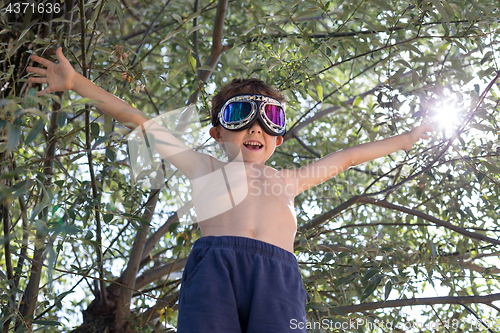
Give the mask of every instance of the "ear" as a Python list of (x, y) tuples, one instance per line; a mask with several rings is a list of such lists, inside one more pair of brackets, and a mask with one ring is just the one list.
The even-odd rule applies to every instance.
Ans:
[(216, 141), (220, 141), (222, 138), (222, 136), (218, 127), (219, 126), (214, 126), (216, 127), (213, 127), (209, 130), (210, 136), (216, 140)]
[(277, 136), (276, 145), (276, 146), (280, 146), (283, 142), (283, 136), (279, 136), (278, 138)]

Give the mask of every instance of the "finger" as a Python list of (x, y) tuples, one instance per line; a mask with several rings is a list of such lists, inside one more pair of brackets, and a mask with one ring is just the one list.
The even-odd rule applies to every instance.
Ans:
[(62, 51), (62, 47), (59, 47), (56, 51), (56, 56), (59, 62), (68, 61), (64, 56)]
[(425, 125), (425, 129), (432, 129), (433, 128), (433, 124), (429, 123)]
[(46, 77), (30, 77), (29, 80), (29, 82), (36, 83), (44, 84), (48, 83), (48, 81)]
[(27, 69), (28, 72), (31, 72), (37, 74), (46, 75), (47, 70), (43, 68), (37, 67), (28, 66)]
[(39, 57), (39, 56), (34, 55), (30, 58), (37, 62), (45, 66), (46, 67), (52, 63), (52, 62), (44, 58)]
[(48, 86), (47, 88), (42, 90), (37, 93), (38, 97), (39, 96), (46, 94), (53, 92), (52, 91)]

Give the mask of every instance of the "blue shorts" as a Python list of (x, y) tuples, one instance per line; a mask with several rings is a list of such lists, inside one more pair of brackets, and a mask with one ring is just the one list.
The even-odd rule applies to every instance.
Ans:
[(306, 302), (306, 294), (296, 258), (293, 254), (279, 247), (260, 241), (248, 238), (229, 236), (210, 236), (197, 239), (184, 269), (179, 299), (178, 333), (260, 333), (307, 332), (307, 330), (291, 329), (298, 327), (292, 323), (306, 322), (305, 306)]

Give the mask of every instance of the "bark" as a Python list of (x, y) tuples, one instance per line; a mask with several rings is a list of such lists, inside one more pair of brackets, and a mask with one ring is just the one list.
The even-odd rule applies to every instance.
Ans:
[(169, 275), (173, 272), (182, 270), (187, 262), (187, 258), (182, 259), (176, 259), (173, 263), (169, 263), (145, 272), (140, 276), (136, 280), (135, 285), (135, 289), (139, 290), (153, 282), (158, 280), (165, 276)]
[(427, 221), (454, 231), (467, 237), (479, 240), (500, 246), (500, 240), (495, 239), (481, 234), (469, 231), (464, 228), (459, 227), (449, 222), (441, 220), (421, 211), (394, 204), (384, 200), (378, 200), (365, 195), (361, 196), (355, 196), (334, 208), (330, 211), (316, 217), (306, 224), (302, 226), (301, 230), (308, 230), (316, 227), (328, 221), (355, 204), (370, 204), (401, 212), (419, 217)]
[[(45, 251), (44, 245), (46, 234), (40, 229), (36, 234), (36, 238), (34, 254), (32, 264), (29, 281), (24, 294), (23, 299), (24, 299), (20, 308), (20, 312), (26, 326), (30, 326), (33, 319), (35, 309), (38, 303), (39, 284), (40, 282), (42, 272), (42, 268), (45, 257), (44, 253)], [(53, 160), (57, 144), (55, 133), (57, 129), (57, 112), (53, 112), (50, 119), (51, 120), (47, 140), (47, 150), (46, 159), (44, 165), (44, 173), (46, 180), (43, 185), (47, 187), (52, 183), (53, 167)], [(47, 221), (48, 210), (47, 206), (42, 212), (41, 218), (45, 221)], [(55, 102), (52, 104), (53, 110), (58, 110), (61, 106)], [(59, 97), (62, 98), (62, 93), (58, 93)], [(17, 326), (21, 324), (20, 320), (16, 325)]]
[[(127, 320), (130, 314), (130, 308), (132, 296), (132, 290), (134, 289), (135, 279), (138, 271), (139, 265), (141, 259), (146, 238), (158, 199), (158, 191), (152, 191), (150, 195), (153, 198), (148, 199), (149, 204), (146, 206), (143, 219), (147, 222), (141, 226), (143, 230), (139, 230), (136, 235), (133, 246), (132, 246), (127, 267), (122, 275), (122, 283), (120, 287), (120, 292), (116, 307), (116, 312), (114, 322), (115, 330), (119, 332), (127, 330)], [(163, 183), (162, 173), (158, 172), (156, 182), (160, 184)]]
[[(7, 274), (7, 279), (13, 281), (14, 277), (12, 263), (11, 259), (10, 238), (10, 224), (9, 211), (6, 202), (2, 199), (0, 202), (0, 221), (3, 225), (4, 243), (5, 262), (5, 266)], [(2, 331), (5, 333), (7, 332), (11, 322), (11, 319), (8, 319), (2, 326)], [(0, 156), (0, 161), (2, 161), (6, 153), (2, 153)], [(11, 289), (16, 287), (15, 285), (10, 287)]]
[[(228, 0), (219, 0), (218, 3), (217, 10), (215, 18), (215, 23), (213, 33), (213, 39), (211, 53), (205, 64), (214, 70), (221, 56), (225, 49), (222, 43), (225, 16), (227, 9), (228, 4)], [(211, 71), (201, 70), (203, 71), (198, 71), (198, 79), (200, 84), (204, 84), (208, 79)], [(201, 87), (200, 85), (200, 89), (196, 89), (190, 97), (188, 101), (188, 105), (196, 102), (200, 92)]]
[(464, 304), (479, 303), (488, 304), (494, 301), (500, 300), (500, 293), (483, 296), (453, 296), (443, 297), (417, 298), (396, 300), (381, 302), (369, 302), (355, 305), (335, 307), (335, 311), (339, 311), (345, 314), (347, 313), (371, 311), (379, 309), (401, 307), (405, 306), (424, 305), (449, 304)]

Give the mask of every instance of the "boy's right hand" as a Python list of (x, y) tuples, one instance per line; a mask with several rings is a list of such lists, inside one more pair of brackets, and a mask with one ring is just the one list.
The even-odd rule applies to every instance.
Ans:
[(56, 51), (56, 55), (59, 63), (55, 63), (49, 60), (34, 55), (30, 58), (46, 67), (46, 69), (38, 67), (27, 66), (27, 71), (37, 74), (44, 75), (41, 77), (30, 77), (29, 82), (35, 83), (48, 84), (48, 87), (38, 92), (37, 95), (39, 96), (56, 91), (72, 90), (74, 87), (74, 82), (77, 74), (67, 59), (63, 55), (61, 46)]

